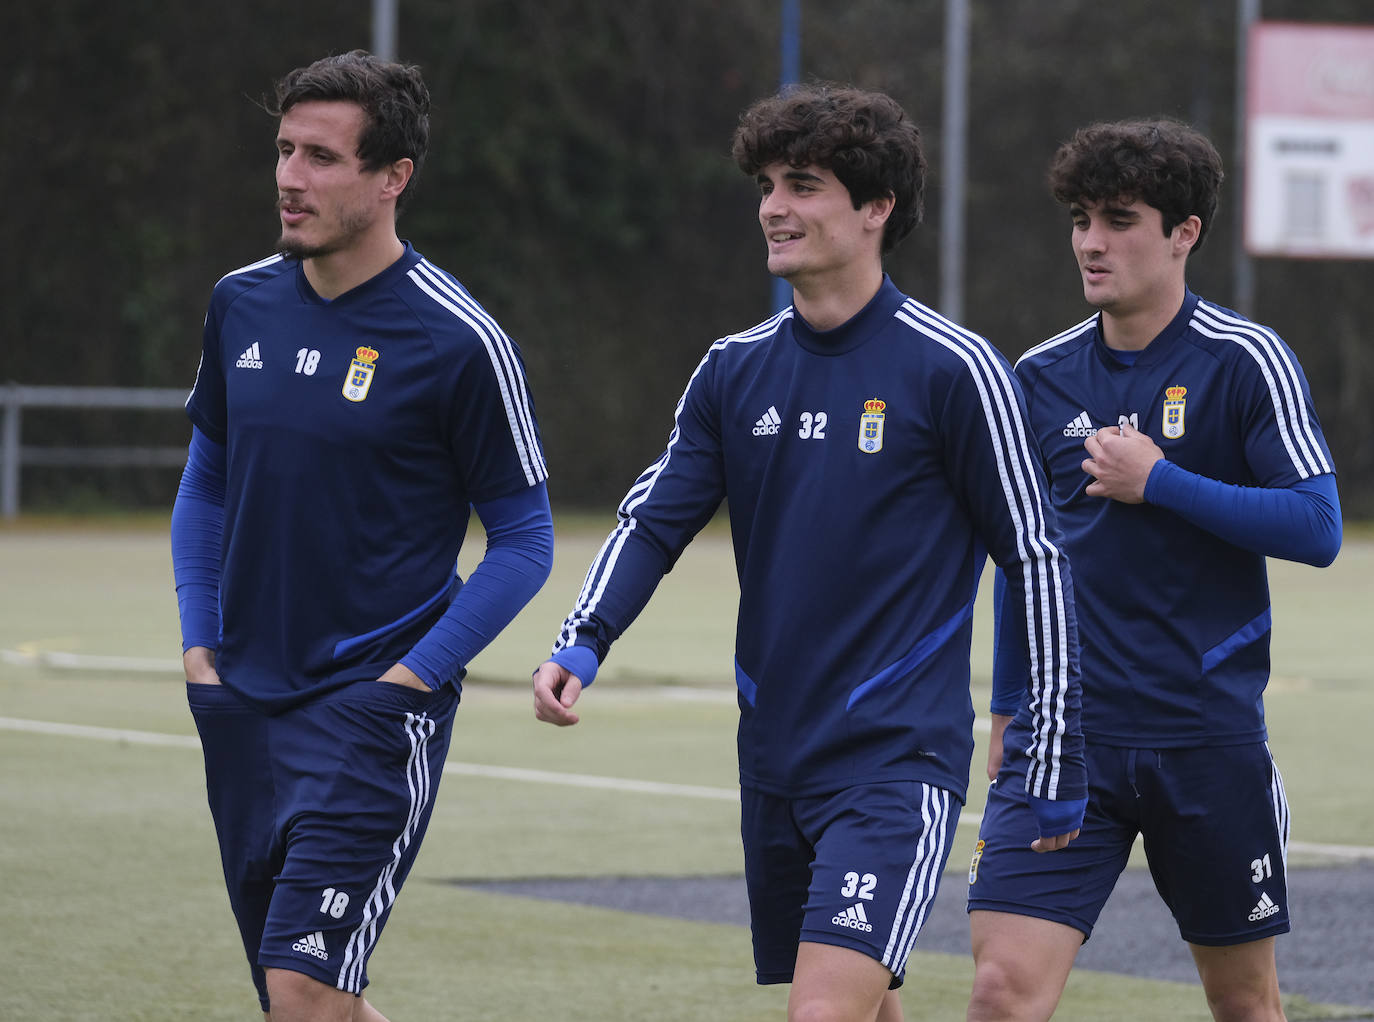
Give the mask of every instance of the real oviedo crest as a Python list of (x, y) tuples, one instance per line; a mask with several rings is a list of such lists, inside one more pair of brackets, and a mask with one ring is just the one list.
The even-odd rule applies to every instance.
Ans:
[(883, 444), (885, 401), (875, 398), (866, 401), (860, 419), (858, 438), (857, 442), (859, 450), (868, 454), (875, 454), (882, 450)]
[(351, 402), (361, 402), (366, 398), (376, 368), (375, 364), (380, 353), (375, 349), (360, 345), (356, 350), (355, 356), (351, 361), (345, 381), (342, 388), (342, 395)]
[(1173, 386), (1166, 388), (1162, 417), (1162, 436), (1169, 439), (1177, 439), (1183, 437), (1185, 430), (1185, 411), (1187, 388), (1182, 386)]

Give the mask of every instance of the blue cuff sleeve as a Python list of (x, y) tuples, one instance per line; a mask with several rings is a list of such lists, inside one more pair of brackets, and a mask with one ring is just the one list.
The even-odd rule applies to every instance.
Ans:
[(1028, 801), (1037, 822), (1039, 837), (1046, 838), (1060, 836), (1082, 828), (1087, 802), (1086, 796), (1078, 799), (1058, 800), (1053, 801), (1027, 794)]
[(570, 646), (553, 654), (549, 659), (578, 677), (584, 688), (592, 684), (600, 667), (595, 652), (588, 646)]
[(227, 468), (226, 447), (213, 442), (197, 428), (192, 432), (187, 461), (173, 506), (171, 521), (171, 549), (184, 652), (194, 645), (218, 650), (220, 632), (219, 593)]
[(473, 506), (488, 535), (485, 554), (444, 614), (400, 661), (433, 688), (461, 679), (473, 657), (488, 645), (542, 587), (552, 567), (554, 534), (546, 486), (542, 482), (517, 493)]
[(1325, 567), (1334, 561), (1342, 541), (1342, 517), (1334, 474), (1315, 476), (1286, 487), (1243, 487), (1200, 476), (1161, 458), (1150, 471), (1144, 494), (1146, 501), (1170, 509), (1188, 521), (1234, 545), (1260, 554)]
[(993, 590), (994, 644), (992, 689), (990, 711), (996, 715), (1015, 716), (1024, 702), (1029, 685), (1029, 658), (1024, 639), (1024, 614), (1010, 604), (1010, 592), (1004, 571), (999, 567), (995, 569)]

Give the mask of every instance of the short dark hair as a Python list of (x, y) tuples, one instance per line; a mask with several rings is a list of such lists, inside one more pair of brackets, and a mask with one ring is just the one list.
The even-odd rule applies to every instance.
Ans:
[(288, 73), (275, 84), (275, 100), (264, 103), (269, 113), (278, 118), (298, 103), (310, 101), (342, 101), (355, 103), (364, 110), (365, 121), (356, 153), (366, 171), (375, 171), (407, 157), (414, 165), (412, 176), (396, 203), (398, 212), (408, 200), (421, 169), (428, 148), (430, 96), (418, 66), (389, 62), (360, 49), (343, 54), (326, 57)]
[(742, 171), (752, 176), (770, 164), (782, 162), (795, 169), (810, 165), (830, 170), (849, 192), (855, 209), (874, 199), (892, 195), (895, 205), (885, 225), (881, 253), (891, 253), (922, 219), (926, 163), (921, 147), (919, 129), (895, 100), (885, 94), (822, 81), (789, 87), (756, 102), (743, 112), (733, 140), (732, 155)]
[(1223, 174), (1221, 158), (1210, 140), (1189, 125), (1168, 117), (1098, 123), (1082, 128), (1054, 154), (1049, 171), (1049, 186), (1056, 200), (1065, 204), (1122, 200), (1142, 201), (1161, 212), (1165, 236), (1190, 215), (1197, 215), (1202, 224), (1192, 251), (1200, 250), (1215, 215)]

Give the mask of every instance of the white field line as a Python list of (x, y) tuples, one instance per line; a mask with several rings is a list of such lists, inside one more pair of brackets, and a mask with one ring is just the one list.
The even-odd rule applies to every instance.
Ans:
[(71, 670), (110, 670), (146, 673), (176, 673), (185, 671), (181, 659), (102, 655), (92, 655), (30, 649), (26, 643), (17, 650), (0, 649), (0, 662), (14, 665), (47, 667)]
[(0, 717), (0, 729), (65, 737), (75, 737), (128, 743), (138, 745), (170, 746), (200, 749), (199, 737), (151, 732), (4, 717)]
[[(449, 774), (606, 790), (738, 802), (739, 789), (636, 780), (632, 779), (450, 761), (445, 764), (444, 773)], [(0, 717), (0, 730), (4, 730), (120, 742), (137, 745), (168, 746), (187, 748), (200, 748), (197, 736), (171, 734), (5, 717)], [(1374, 859), (1374, 847), (1290, 842), (1288, 851), (1351, 862)], [(960, 814), (959, 825), (975, 826), (981, 823), (981, 813), (966, 812)]]

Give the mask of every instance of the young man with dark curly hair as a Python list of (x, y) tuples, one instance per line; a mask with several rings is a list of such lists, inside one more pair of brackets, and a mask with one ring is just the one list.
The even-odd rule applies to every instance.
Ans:
[(1054, 1012), (1078, 949), (1087, 938), (1139, 835), (1157, 888), (1191, 949), (1213, 1016), (1226, 1022), (1282, 1020), (1273, 937), (1289, 929), (1285, 868), (1289, 808), (1266, 739), (1262, 694), (1268, 680), (1270, 619), (1266, 555), (1326, 566), (1341, 546), (1341, 515), (1331, 460), (1300, 364), (1276, 333), (1189, 291), (1185, 266), (1212, 226), (1222, 174), (1221, 160), (1208, 139), (1182, 123), (1163, 119), (1098, 124), (1082, 129), (1058, 150), (1050, 169), (1051, 192), (1068, 210), (1085, 299), (1098, 313), (1028, 351), (1016, 364), (1074, 570), (1080, 629), (1089, 802), (1081, 836), (1059, 856), (1037, 858), (1024, 847), (1036, 824), (1019, 789), (1034, 724), (1015, 703), (1028, 661), (1017, 628), (999, 628), (992, 709), (995, 728), (987, 774), (994, 779), (970, 876), (969, 905), (976, 970), (969, 1019), (1046, 1019)]
[(635, 481), (534, 686), (536, 716), (559, 726), (578, 722), (573, 706), (607, 654), (695, 534), (727, 498), (740, 587), (734, 678), (738, 690), (741, 821), (758, 983), (792, 983), (787, 1014), (792, 1020), (898, 1020), (904, 967), (936, 892), (965, 795), (973, 746), (969, 654), (975, 589), (989, 551), (1018, 593), (1035, 665), (1023, 696), (1036, 727), (1028, 791), (1039, 821), (1036, 847), (1061, 848), (1079, 826), (1086, 793), (1079, 733), (1075, 623), (1069, 574), (1011, 368), (988, 343), (898, 291), (881, 263), (920, 220), (925, 168), (917, 127), (885, 94), (818, 84), (788, 90), (750, 106), (737, 128), (732, 155), (758, 186), (768, 269), (792, 285), (793, 304), (759, 325), (712, 344), (680, 399), (664, 453)]

